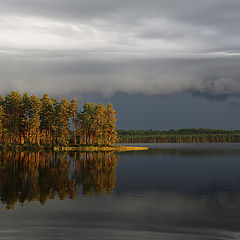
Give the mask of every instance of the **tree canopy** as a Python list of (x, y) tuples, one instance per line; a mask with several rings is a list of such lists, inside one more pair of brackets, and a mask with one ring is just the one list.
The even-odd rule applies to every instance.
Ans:
[(30, 96), (26, 92), (21, 95), (18, 91), (12, 91), (4, 97), (6, 98), (0, 97), (0, 145), (34, 145), (38, 146), (42, 145), (47, 146), (54, 146), (56, 145), (65, 146), (70, 144), (75, 145), (86, 145), (107, 146), (111, 146), (117, 141), (116, 122), (116, 113), (111, 104), (106, 106), (100, 103), (96, 104), (92, 103), (84, 103), (82, 110), (78, 105), (77, 100), (74, 99), (70, 101), (63, 97), (60, 102), (54, 98), (50, 98), (46, 93), (40, 98), (34, 95)]

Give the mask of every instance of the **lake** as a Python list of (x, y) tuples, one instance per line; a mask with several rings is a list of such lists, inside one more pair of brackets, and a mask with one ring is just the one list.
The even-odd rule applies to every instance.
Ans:
[(37, 152), (33, 153), (23, 152), (19, 153), (7, 152), (0, 152), (0, 184), (1, 212), (0, 239), (130, 239), (185, 239), (240, 239), (240, 144), (140, 144), (136, 146), (147, 146), (151, 148), (147, 151), (126, 152), (118, 153), (80, 153), (76, 152), (66, 153)]

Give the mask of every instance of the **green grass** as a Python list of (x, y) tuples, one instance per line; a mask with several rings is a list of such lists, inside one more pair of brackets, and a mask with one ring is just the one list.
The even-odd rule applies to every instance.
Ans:
[(45, 150), (52, 151), (77, 151), (88, 152), (107, 151), (115, 151), (119, 152), (124, 151), (131, 151), (148, 150), (148, 148), (146, 147), (137, 147), (117, 146), (58, 146), (42, 145), (39, 146), (35, 145), (15, 145), (11, 144), (13, 145), (5, 145), (0, 147), (0, 149), (8, 151), (47, 151)]
[(105, 151), (115, 151), (119, 152), (124, 151), (135, 151), (144, 150), (148, 150), (148, 148), (146, 147), (136, 147), (118, 146), (75, 146), (73, 147), (70, 146), (66, 147), (54, 147), (53, 151), (79, 151), (88, 152)]

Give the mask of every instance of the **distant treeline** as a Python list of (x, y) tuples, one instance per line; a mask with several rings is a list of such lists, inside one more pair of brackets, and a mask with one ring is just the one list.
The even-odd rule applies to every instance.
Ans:
[[(112, 146), (117, 140), (117, 134), (115, 130), (116, 118), (116, 113), (110, 103), (106, 107), (102, 104), (84, 103), (82, 110), (78, 108), (78, 102), (74, 99), (70, 102), (65, 98), (58, 102), (55, 98), (51, 98), (45, 93), (42, 98), (34, 95), (30, 96), (26, 92), (22, 95), (17, 91), (12, 91), (3, 98), (0, 95), (0, 146), (17, 145), (53, 146), (58, 145), (83, 145)], [(72, 132), (70, 129), (70, 123), (72, 123)]]
[(236, 142), (240, 142), (240, 130), (226, 130), (218, 129), (196, 128), (192, 128), (188, 129), (182, 129), (176, 130), (172, 129), (167, 131), (151, 130), (153, 129), (147, 130), (118, 130), (119, 142), (124, 143), (209, 143), (214, 142), (216, 143), (227, 142), (231, 143)]

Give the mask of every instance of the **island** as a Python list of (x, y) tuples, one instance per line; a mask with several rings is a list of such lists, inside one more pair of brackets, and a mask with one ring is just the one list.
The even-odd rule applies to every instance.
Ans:
[(46, 93), (40, 98), (35, 95), (29, 96), (27, 92), (21, 94), (17, 91), (12, 91), (4, 97), (0, 97), (0, 148), (10, 150), (33, 150), (50, 149), (54, 151), (122, 151), (147, 150), (147, 147), (136, 147), (116, 146), (115, 143), (119, 141), (116, 129), (116, 113), (111, 103), (106, 106), (101, 103), (96, 104), (85, 102), (81, 109), (76, 99), (69, 101), (64, 97), (59, 101), (55, 98), (50, 98)]

